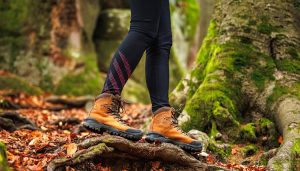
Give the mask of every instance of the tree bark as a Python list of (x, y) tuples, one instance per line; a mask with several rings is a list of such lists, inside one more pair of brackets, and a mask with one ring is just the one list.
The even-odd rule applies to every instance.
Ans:
[[(112, 170), (120, 170), (125, 167), (128, 170), (150, 170), (152, 166), (151, 167), (151, 162), (156, 161), (160, 161), (162, 167), (166, 168), (169, 170), (207, 170), (208, 166), (195, 158), (191, 154), (187, 153), (174, 145), (166, 143), (158, 144), (151, 144), (140, 142), (133, 142), (117, 136), (103, 135), (105, 136), (99, 136), (87, 139), (83, 141), (78, 144), (78, 148), (81, 150), (74, 154), (71, 158), (57, 159), (50, 162), (47, 168), (48, 171), (54, 171), (67, 166), (76, 167), (79, 171), (81, 167), (88, 165), (90, 170), (94, 170), (95, 164), (99, 163), (99, 159), (101, 162), (101, 166), (106, 165), (110, 166)], [(86, 164), (88, 163), (94, 163), (92, 164)], [(209, 166), (212, 167), (217, 167), (215, 166)]]
[(257, 113), (275, 121), (277, 128), (283, 135), (284, 141), (275, 157), (270, 160), (268, 165), (271, 170), (288, 170), (294, 168), (299, 156), (296, 147), (299, 147), (300, 133), (300, 43), (299, 0), (274, 0), (270, 1), (264, 0), (255, 1), (251, 0), (217, 0), (213, 17), (206, 37), (198, 54), (196, 65), (192, 71), (177, 87), (171, 95), (171, 99), (175, 106), (183, 108), (182, 125), (186, 129), (196, 128), (213, 134), (220, 132), (234, 140), (247, 139), (246, 133), (250, 125), (244, 124), (250, 120), (254, 122), (258, 120), (252, 113)]

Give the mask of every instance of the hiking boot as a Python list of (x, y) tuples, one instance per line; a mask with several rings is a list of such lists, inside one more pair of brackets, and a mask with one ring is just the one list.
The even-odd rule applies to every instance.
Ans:
[(162, 107), (155, 112), (150, 126), (150, 131), (147, 135), (145, 139), (148, 142), (154, 142), (158, 141), (162, 142), (175, 144), (185, 150), (190, 151), (201, 151), (202, 149), (202, 145), (200, 142), (193, 139), (184, 133), (183, 132), (178, 126), (178, 122), (175, 116), (175, 111), (173, 108), (167, 107)]
[(83, 123), (84, 127), (85, 127), (90, 130), (97, 133), (102, 133), (105, 131), (109, 133), (109, 134), (116, 135), (132, 140), (137, 140), (141, 139), (143, 135), (142, 131), (128, 126), (121, 118), (120, 113), (120, 109), (123, 109), (123, 103), (124, 103), (119, 95), (114, 95), (106, 93), (103, 93), (95, 99), (95, 103), (92, 109), (89, 114), (89, 117), (84, 120)]

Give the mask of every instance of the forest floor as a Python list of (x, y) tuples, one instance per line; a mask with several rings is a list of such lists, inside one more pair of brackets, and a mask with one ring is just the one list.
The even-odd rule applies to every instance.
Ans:
[[(7, 152), (7, 156), (10, 167), (16, 170), (44, 170), (52, 159), (58, 158), (69, 157), (79, 151), (76, 142), (87, 138), (99, 136), (86, 130), (81, 126), (81, 121), (86, 117), (88, 108), (92, 105), (92, 98), (68, 98), (63, 96), (55, 97), (51, 95), (35, 96), (30, 96), (20, 93), (14, 93), (6, 91), (0, 91), (0, 116), (7, 113), (6, 117), (13, 120), (13, 127), (1, 130), (1, 122), (0, 125), (0, 141), (6, 144)], [(232, 148), (232, 155), (225, 160), (220, 161), (216, 156), (209, 151), (205, 152), (209, 155), (202, 157), (202, 161), (209, 164), (214, 164), (228, 169), (239, 170), (257, 170), (262, 171), (267, 169), (263, 166), (257, 166), (261, 155), (265, 152), (261, 148), (254, 154), (244, 158), (242, 150), (243, 144), (235, 144)], [(145, 127), (145, 122), (149, 122), (151, 116), (150, 109), (150, 105), (136, 104), (130, 104), (125, 107), (126, 110), (122, 116), (125, 121), (131, 126), (138, 128)], [(153, 170), (165, 170), (160, 167), (159, 160), (153, 163)], [(110, 170), (110, 168), (103, 166), (101, 162), (96, 165), (99, 170)], [(68, 167), (67, 170), (75, 170), (72, 167)], [(141, 143), (146, 143), (142, 139)]]

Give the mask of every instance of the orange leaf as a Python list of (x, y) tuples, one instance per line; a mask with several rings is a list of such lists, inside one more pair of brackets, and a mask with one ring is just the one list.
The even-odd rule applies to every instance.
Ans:
[(278, 143), (282, 144), (283, 142), (283, 138), (284, 137), (280, 136), (278, 138)]

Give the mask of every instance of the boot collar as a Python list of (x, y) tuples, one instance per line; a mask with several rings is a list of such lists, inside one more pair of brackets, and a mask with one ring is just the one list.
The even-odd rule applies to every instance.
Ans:
[(164, 106), (166, 107), (162, 107), (156, 110), (153, 114), (154, 116), (162, 112), (170, 111), (173, 109), (170, 107)]
[(94, 99), (97, 100), (101, 98), (114, 97), (114, 95), (112, 94), (107, 93), (103, 93), (101, 94)]

